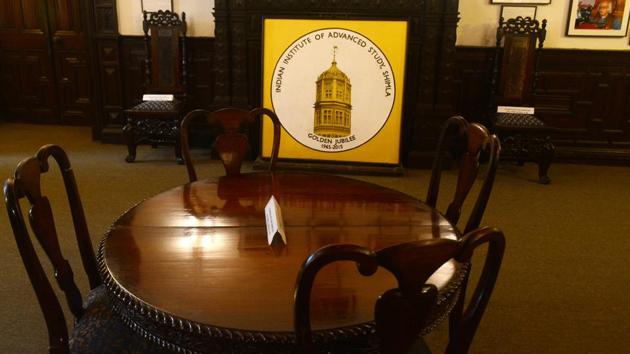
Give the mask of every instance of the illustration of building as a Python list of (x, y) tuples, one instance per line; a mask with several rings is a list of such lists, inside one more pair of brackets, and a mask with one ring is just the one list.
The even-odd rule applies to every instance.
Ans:
[(343, 137), (351, 135), (351, 85), (349, 77), (337, 67), (336, 56), (336, 51), (337, 47), (335, 45), (333, 53), (333, 60), (330, 68), (320, 74), (316, 82), (316, 101), (314, 105), (314, 133), (320, 136), (335, 138), (338, 137)]

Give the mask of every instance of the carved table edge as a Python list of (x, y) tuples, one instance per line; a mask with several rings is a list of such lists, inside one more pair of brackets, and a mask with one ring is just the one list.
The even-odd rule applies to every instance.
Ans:
[[(125, 310), (145, 318), (157, 324), (165, 325), (180, 330), (205, 336), (209, 339), (229, 340), (249, 344), (295, 344), (295, 336), (293, 332), (254, 331), (240, 330), (197, 323), (197, 322), (178, 317), (157, 309), (128, 292), (109, 273), (105, 259), (105, 243), (115, 226), (115, 222), (109, 226), (104, 236), (99, 243), (97, 255), (97, 262), (99, 273), (108, 291), (108, 296), (113, 297), (114, 310), (129, 328), (143, 337), (165, 348), (181, 353), (192, 354), (198, 352), (182, 347), (156, 335), (128, 316)], [(441, 324), (449, 315), (456, 303), (454, 300), (458, 298), (462, 282), (466, 280), (470, 267), (470, 263), (458, 263), (459, 267), (444, 289), (439, 292), (437, 302), (438, 307), (445, 304), (447, 311), (440, 311), (440, 315), (427, 321), (428, 325), (421, 331), (420, 335), (426, 335)], [(374, 321), (349, 326), (313, 331), (313, 337), (314, 341), (322, 344), (374, 334), (376, 329)], [(124, 215), (132, 209), (141, 204), (151, 196), (140, 201), (121, 214)], [(126, 309), (120, 309), (121, 304)]]

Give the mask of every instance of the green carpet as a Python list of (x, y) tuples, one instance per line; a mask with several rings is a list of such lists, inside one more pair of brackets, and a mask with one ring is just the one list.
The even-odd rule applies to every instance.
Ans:
[[(559, 164), (552, 165), (550, 172), (552, 183), (546, 186), (535, 183), (536, 167), (532, 163), (520, 168), (504, 162), (499, 169), (492, 197), (482, 224), (496, 226), (505, 232), (507, 240), (506, 254), (497, 286), (473, 343), (470, 353), (627, 353), (630, 346), (630, 273), (624, 270), (630, 257), (630, 205), (630, 168)], [(89, 128), (0, 123), (0, 176), (3, 181), (11, 175), (18, 161), (34, 154), (38, 147), (47, 143), (58, 143), (66, 149), (74, 169), (95, 246), (115, 218), (138, 202), (159, 192), (187, 181), (185, 167), (174, 163), (172, 148), (167, 147), (155, 149), (145, 146), (138, 148), (137, 163), (125, 164), (126, 146), (108, 145), (91, 141)], [(6, 214), (5, 205), (0, 203), (0, 335), (0, 353), (45, 353), (47, 346), (47, 332), (41, 313), (17, 250)], [(79, 283), (85, 290), (87, 282), (81, 270), (66, 202), (62, 198), (63, 186), (56, 175), (43, 185), (52, 202), (66, 255), (73, 265)], [(425, 196), (429, 175), (428, 170), (407, 170), (404, 177), (355, 177), (391, 187), (421, 198)], [(438, 354), (446, 338), (446, 326), (442, 325), (426, 339)], [(199, 171), (200, 177), (224, 174), (219, 162), (205, 160)], [(442, 198), (451, 193), (454, 182), (454, 173), (447, 173)]]

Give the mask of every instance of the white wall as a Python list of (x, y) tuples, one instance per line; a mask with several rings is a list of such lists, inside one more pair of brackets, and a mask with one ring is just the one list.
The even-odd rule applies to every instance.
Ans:
[[(206, 36), (214, 36), (214, 20), (212, 14), (214, 6), (214, 0), (173, 0), (173, 11), (181, 14), (182, 11), (186, 13), (186, 19), (188, 26), (187, 36), (203, 37)], [(117, 0), (117, 7), (119, 31), (121, 35), (142, 35), (142, 21), (141, 0)]]
[[(565, 36), (571, 0), (552, 0), (550, 5), (538, 5), (536, 16), (537, 20), (548, 19), (546, 43), (545, 48), (566, 48), (608, 50), (630, 50), (629, 37), (604, 38), (600, 37), (593, 38), (589, 37), (569, 37)], [(495, 46), (496, 30), (500, 13), (501, 5), (491, 4), (489, 0), (460, 0), (459, 8), (460, 12), (460, 20), (457, 32), (457, 45), (480, 46)]]
[[(630, 50), (629, 37), (604, 38), (600, 37), (593, 38), (587, 37), (569, 37), (565, 36), (569, 7), (572, 0), (553, 0), (547, 5), (538, 5), (536, 19), (548, 19), (547, 35), (544, 47), (553, 48), (600, 49), (611, 50)], [(460, 20), (457, 32), (457, 45), (470, 46), (494, 46), (496, 28), (500, 14), (501, 5), (491, 4), (489, 0), (460, 0)], [(212, 14), (215, 0), (174, 0), (174, 11), (179, 13), (186, 11), (189, 36), (214, 36), (214, 21)], [(117, 5), (119, 30), (122, 35), (142, 35), (142, 17), (140, 0), (118, 0)]]

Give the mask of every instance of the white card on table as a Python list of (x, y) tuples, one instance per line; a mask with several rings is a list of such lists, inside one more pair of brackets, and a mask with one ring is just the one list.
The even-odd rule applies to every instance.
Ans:
[(268, 244), (271, 245), (273, 241), (280, 237), (280, 240), (286, 245), (286, 239), (283, 222), (281, 210), (279, 205), (277, 201), (272, 195), (265, 207), (265, 213), (267, 233), (268, 240)]
[(142, 98), (143, 101), (173, 101), (174, 99), (174, 95), (172, 94), (144, 94)]
[(522, 114), (526, 114), (533, 115), (535, 110), (534, 107), (529, 107), (509, 106), (498, 106), (497, 109), (497, 113), (505, 113)]

